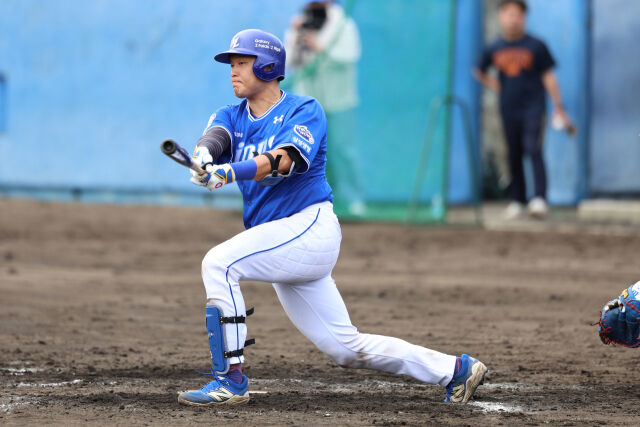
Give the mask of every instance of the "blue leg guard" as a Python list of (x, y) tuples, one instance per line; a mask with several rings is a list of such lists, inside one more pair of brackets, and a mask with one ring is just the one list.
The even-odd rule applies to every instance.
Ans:
[[(245, 316), (227, 317), (223, 317), (219, 308), (215, 306), (206, 306), (206, 325), (213, 369), (216, 373), (223, 374), (227, 373), (229, 369), (228, 359), (232, 357), (237, 357), (243, 355), (244, 350), (243, 348), (232, 351), (228, 351), (225, 336), (223, 330), (223, 325), (229, 323), (245, 323), (246, 318)], [(252, 339), (245, 341), (245, 346), (253, 344), (255, 340)], [(246, 311), (246, 317), (253, 313), (253, 308)]]
[(222, 325), (220, 321), (221, 314), (219, 308), (214, 306), (206, 306), (206, 326), (207, 330), (212, 363), (214, 371), (221, 373), (227, 373), (229, 368), (228, 361), (224, 356), (224, 354), (227, 350), (225, 336), (222, 329)]

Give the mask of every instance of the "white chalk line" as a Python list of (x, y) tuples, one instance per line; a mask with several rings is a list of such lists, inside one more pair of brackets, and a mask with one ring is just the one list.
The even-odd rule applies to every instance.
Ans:
[(467, 404), (469, 405), (479, 407), (484, 412), (504, 412), (511, 413), (520, 412), (524, 412), (522, 407), (515, 405), (511, 405), (500, 403), (492, 402), (472, 401)]
[(28, 373), (34, 373), (39, 372), (44, 370), (40, 368), (32, 368), (24, 367), (22, 368), (2, 368), (2, 371), (6, 372), (10, 375), (19, 376), (24, 375)]
[(14, 360), (12, 361), (8, 361), (7, 364), (12, 365), (20, 365), (27, 366), (32, 364), (32, 362), (28, 360)]
[(0, 403), (0, 411), (7, 413), (11, 412), (11, 410), (17, 408), (29, 405), (36, 405), (38, 401), (27, 400), (21, 396), (11, 396), (8, 398), (12, 401), (5, 403)]
[(14, 403), (0, 404), (0, 410), (3, 412), (8, 413), (13, 409), (18, 408), (16, 407), (26, 406), (30, 404), (31, 403), (25, 402), (18, 402)]
[(317, 380), (313, 380), (289, 378), (281, 379), (249, 379), (250, 384), (280, 386), (285, 386), (288, 384), (294, 384), (306, 387), (329, 388), (333, 390), (353, 392), (353, 388), (364, 385), (373, 388), (385, 390), (396, 388), (425, 388), (431, 386), (427, 384), (414, 383), (394, 382), (370, 379), (366, 378), (356, 383), (345, 383), (325, 382)]
[(508, 383), (485, 383), (478, 388), (483, 389), (490, 389), (488, 390), (497, 389), (515, 390), (524, 391), (535, 391), (542, 390), (544, 387), (537, 385), (533, 385), (518, 383)]
[(79, 379), (75, 379), (77, 380), (59, 382), (55, 383), (31, 383), (21, 382), (17, 384), (14, 385), (17, 387), (58, 387), (70, 385), (74, 385), (82, 383), (85, 380)]
[(479, 387), (482, 389), (501, 389), (523, 391), (539, 391), (543, 390), (547, 391), (552, 390), (583, 390), (586, 388), (584, 386), (576, 385), (564, 385), (554, 384), (542, 385), (536, 384), (536, 385), (520, 383), (506, 383), (486, 383)]

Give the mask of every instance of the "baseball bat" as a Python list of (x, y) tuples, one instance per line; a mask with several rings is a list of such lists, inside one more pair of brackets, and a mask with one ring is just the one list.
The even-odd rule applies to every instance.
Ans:
[(194, 163), (191, 158), (187, 151), (176, 142), (171, 139), (165, 139), (161, 144), (161, 151), (170, 158), (182, 165), (190, 168), (200, 175), (206, 174), (207, 172), (203, 170), (200, 166)]

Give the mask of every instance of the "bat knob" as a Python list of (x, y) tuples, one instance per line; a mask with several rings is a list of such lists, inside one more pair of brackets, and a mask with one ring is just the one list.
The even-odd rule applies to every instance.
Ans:
[(161, 144), (161, 149), (164, 154), (169, 155), (173, 154), (177, 149), (177, 143), (171, 139), (165, 139)]

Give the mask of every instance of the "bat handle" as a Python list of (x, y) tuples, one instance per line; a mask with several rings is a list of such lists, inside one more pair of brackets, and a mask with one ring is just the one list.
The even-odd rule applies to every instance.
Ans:
[(207, 174), (206, 170), (203, 169), (192, 161), (191, 162), (189, 166), (191, 170), (192, 169), (193, 170), (200, 175), (204, 175)]

